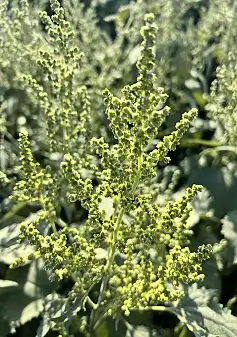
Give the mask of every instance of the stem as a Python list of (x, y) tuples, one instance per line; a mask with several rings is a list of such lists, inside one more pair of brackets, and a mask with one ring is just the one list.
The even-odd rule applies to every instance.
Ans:
[(9, 220), (10, 219), (20, 210), (25, 206), (27, 205), (27, 202), (23, 201), (24, 202), (20, 202), (17, 204), (12, 206), (11, 210), (5, 214), (3, 216), (0, 220), (0, 224), (1, 224), (5, 221)]
[(189, 138), (181, 140), (180, 145), (182, 147), (194, 147), (200, 145), (206, 146), (209, 147), (215, 147), (213, 148), (220, 146), (220, 143), (216, 141), (200, 139), (190, 139)]
[(63, 228), (68, 226), (67, 225), (61, 218), (57, 218), (56, 221), (59, 226)]
[(57, 234), (57, 231), (56, 226), (54, 221), (52, 219), (51, 223), (51, 227), (53, 231), (54, 234)]
[(206, 150), (202, 151), (202, 154), (210, 154), (208, 153), (212, 154), (212, 152), (216, 153), (216, 152), (220, 151), (218, 152), (232, 152), (236, 154), (237, 154), (237, 148), (234, 146), (221, 146), (220, 144), (214, 149), (204, 149)]
[[(121, 223), (126, 210), (125, 207), (122, 207), (119, 212), (115, 226), (115, 227), (112, 238), (108, 255), (108, 259), (104, 269), (105, 275), (102, 280), (100, 290), (100, 292), (97, 304), (96, 303), (95, 311), (99, 311), (98, 310), (103, 299), (104, 298), (104, 294), (107, 288), (108, 282), (110, 277), (109, 274), (109, 270), (110, 270), (114, 260), (114, 254), (115, 256), (117, 238)], [(136, 176), (133, 183), (131, 193), (134, 194), (138, 184), (139, 184), (141, 172), (141, 167), (143, 158), (142, 155), (138, 158), (138, 167)], [(94, 321), (96, 317), (96, 312), (93, 312), (91, 317), (92, 323), (91, 321), (92, 326), (94, 325)], [(119, 201), (115, 210), (114, 215), (116, 215), (119, 203)]]
[(134, 311), (150, 311), (148, 310), (155, 311), (169, 311), (169, 307), (161, 306), (148, 306), (143, 308), (142, 308), (138, 310), (137, 308), (131, 309), (129, 310)]
[(96, 305), (91, 299), (88, 295), (86, 299), (86, 300), (88, 303), (92, 308), (94, 311), (96, 309)]

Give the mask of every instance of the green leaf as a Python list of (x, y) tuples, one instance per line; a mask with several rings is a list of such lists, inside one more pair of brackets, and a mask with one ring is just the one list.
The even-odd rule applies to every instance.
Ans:
[(11, 327), (11, 331), (13, 334), (17, 327), (24, 324), (40, 314), (43, 310), (43, 306), (45, 301), (44, 297), (56, 288), (57, 284), (49, 281), (47, 272), (44, 269), (44, 264), (42, 260), (36, 260), (29, 265), (15, 269), (9, 269), (6, 275), (7, 280), (0, 280), (0, 315), (8, 322)]
[(185, 296), (177, 302), (176, 306), (168, 309), (170, 312), (174, 313), (187, 328), (197, 337), (237, 337), (237, 318), (232, 315), (228, 309), (223, 309), (222, 305), (216, 302), (215, 298), (216, 292), (212, 290), (208, 290), (203, 287), (199, 289), (195, 283), (185, 291)]
[[(34, 248), (31, 246), (24, 244), (13, 244), (12, 246), (8, 247), (1, 247), (0, 245), (0, 262), (9, 265), (13, 262), (18, 258), (22, 257), (27, 259), (28, 256), (33, 252), (34, 252)], [(26, 261), (25, 264), (30, 262), (31, 261)]]
[(221, 220), (222, 224), (222, 228), (221, 232), (224, 236), (228, 243), (227, 249), (225, 251), (224, 258), (226, 254), (226, 257), (227, 263), (231, 265), (237, 263), (237, 211), (234, 211), (230, 212)]
[(37, 260), (33, 261), (30, 265), (22, 267), (15, 269), (9, 269), (7, 273), (7, 278), (13, 281), (18, 282), (20, 287), (22, 288), (25, 295), (34, 298), (40, 298), (45, 296), (52, 292), (59, 284), (56, 282), (52, 282), (49, 280), (49, 276), (47, 272), (44, 268), (44, 263), (42, 259)]
[(29, 297), (25, 296), (21, 288), (17, 287), (18, 288), (14, 288), (14, 291), (5, 296), (1, 296), (0, 301), (0, 315), (8, 322), (11, 327), (11, 333), (14, 333), (16, 328), (32, 319), (33, 317), (37, 317), (43, 309), (43, 299), (39, 299), (34, 301)]
[(116, 321), (109, 317), (110, 318), (105, 319), (96, 329), (95, 332), (95, 336), (98, 337), (102, 337), (100, 336), (107, 337), (111, 337), (109, 336), (118, 337), (125, 337), (126, 333), (126, 328), (123, 322), (121, 321), (116, 322)]
[(52, 318), (61, 316), (64, 312), (66, 305), (66, 299), (60, 296), (60, 295), (56, 293), (52, 293), (45, 297), (45, 304), (44, 308), (43, 317), (37, 330), (36, 337), (42, 337), (46, 336), (46, 335), (50, 329), (52, 324)]
[[(30, 254), (34, 252), (34, 247), (30, 245), (26, 242), (22, 243), (18, 243), (20, 232), (20, 226), (17, 222), (0, 229), (0, 261), (6, 264), (10, 264), (16, 259), (20, 257), (28, 259), (27, 258)], [(39, 231), (44, 235), (47, 234), (48, 228), (49, 230), (49, 225), (42, 220), (38, 227)], [(36, 217), (38, 213), (34, 213), (27, 217), (24, 221), (24, 223), (28, 223), (30, 224), (32, 220)], [(9, 212), (10, 213), (13, 211)]]
[(43, 310), (43, 306), (44, 300), (42, 299), (38, 299), (36, 300), (31, 302), (26, 306), (25, 307), (22, 312), (19, 321), (20, 324), (22, 325), (29, 321), (33, 318), (38, 316), (42, 311)]
[(15, 290), (13, 289), (18, 287), (18, 283), (10, 280), (0, 280), (0, 298), (2, 294), (6, 295), (9, 291), (9, 293), (13, 291)]
[(149, 327), (143, 326), (135, 326), (128, 329), (125, 337), (161, 337), (155, 329)]
[(225, 167), (220, 169), (216, 167), (198, 166), (200, 167), (193, 167), (189, 174), (189, 178), (187, 183), (188, 187), (194, 183), (204, 185), (210, 193), (212, 200), (210, 207), (214, 209), (215, 214), (214, 215), (218, 217), (222, 217), (226, 215), (226, 213), (235, 209), (236, 209), (237, 199), (236, 188), (237, 190), (237, 180), (234, 172)]

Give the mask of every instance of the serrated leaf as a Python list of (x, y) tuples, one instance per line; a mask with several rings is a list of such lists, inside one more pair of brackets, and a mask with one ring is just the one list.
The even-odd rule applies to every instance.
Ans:
[(42, 320), (41, 321), (36, 333), (36, 337), (42, 337), (46, 336), (49, 331), (51, 327), (51, 325), (50, 321), (48, 317), (44, 316)]
[(55, 316), (51, 319), (55, 322), (61, 322), (65, 320), (70, 321), (84, 306), (85, 299), (87, 296), (87, 292), (84, 296), (80, 297), (79, 297), (74, 301), (73, 305), (70, 306), (69, 309), (66, 309), (66, 302), (65, 305), (65, 309), (62, 314), (58, 316)]
[(44, 311), (42, 315), (43, 317), (37, 330), (36, 337), (42, 337), (46, 336), (46, 335), (50, 329), (52, 324), (52, 318), (61, 317), (63, 314), (65, 310), (66, 306), (66, 299), (60, 296), (60, 295), (56, 293), (52, 293), (47, 296), (46, 295), (44, 306)]
[(189, 330), (193, 332), (196, 337), (237, 337), (237, 318), (232, 315), (229, 310), (223, 308), (220, 304), (216, 302), (215, 295), (215, 291), (202, 288), (199, 289), (195, 283), (194, 285), (185, 290), (185, 296), (180, 300), (178, 302), (175, 307), (169, 308), (168, 310), (176, 315), (182, 323), (186, 325)]

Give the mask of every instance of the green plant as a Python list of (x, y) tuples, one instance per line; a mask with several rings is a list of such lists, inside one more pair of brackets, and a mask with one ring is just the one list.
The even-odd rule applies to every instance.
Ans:
[[(202, 264), (206, 260), (215, 267), (216, 260), (222, 263), (220, 252), (223, 246), (214, 244), (217, 240), (210, 235), (199, 244), (197, 239), (195, 250), (191, 245), (193, 231), (190, 217), (192, 210), (190, 204), (201, 189), (200, 185), (192, 185), (176, 200), (173, 195), (177, 179), (177, 170), (172, 174), (171, 180), (164, 192), (158, 182), (158, 165), (169, 167), (169, 151), (174, 151), (197, 114), (196, 108), (184, 113), (172, 132), (157, 141), (159, 132), (171, 110), (166, 104), (168, 97), (157, 84), (158, 80), (155, 74), (155, 50), (157, 30), (154, 14), (145, 14), (145, 24), (141, 30), (142, 41), (139, 58), (136, 64), (138, 73), (135, 83), (123, 86), (121, 91), (113, 88), (115, 76), (108, 79), (112, 89), (103, 91), (106, 116), (112, 136), (101, 137), (100, 123), (96, 124), (96, 106), (101, 106), (97, 90), (91, 89), (86, 76), (96, 79), (93, 72), (84, 72), (85, 61), (89, 46), (84, 45), (84, 55), (76, 44), (76, 19), (70, 23), (66, 18), (67, 11), (62, 8), (57, 0), (50, 0), (53, 16), (48, 16), (46, 12), (41, 12), (40, 16), (46, 30), (45, 43), (35, 47), (29, 70), (27, 66), (16, 70), (14, 81), (26, 95), (33, 112), (39, 117), (36, 137), (30, 124), (25, 123), (19, 130), (20, 164), (15, 171), (19, 178), (12, 191), (11, 202), (15, 201), (15, 207), (1, 219), (0, 224), (7, 223), (0, 233), (1, 246), (6, 246), (4, 251), (5, 263), (18, 268), (8, 270), (4, 279), (0, 283), (6, 304), (0, 306), (2, 323), (6, 326), (10, 322), (10, 330), (13, 334), (17, 327), (40, 315), (41, 319), (37, 332), (37, 337), (42, 337), (54, 330), (65, 336), (103, 336), (109, 334), (115, 336), (171, 336), (172, 331), (151, 326), (150, 312), (157, 312), (175, 314), (180, 321), (173, 332), (178, 336), (232, 336), (236, 334), (237, 326), (235, 317), (219, 304), (212, 289), (199, 288), (197, 282), (203, 280)], [(18, 298), (24, 298), (24, 310), (13, 313), (6, 296), (11, 292)], [(63, 209), (76, 213), (83, 212), (79, 221), (62, 220)], [(8, 174), (1, 173), (0, 178), (6, 185), (11, 182)], [(97, 88), (105, 82), (105, 74), (110, 74), (110, 68), (106, 65), (101, 81)], [(37, 160), (37, 149), (44, 150), (45, 160)], [(9, 245), (18, 257), (15, 261), (8, 251)], [(2, 126), (5, 135), (7, 130), (4, 114)], [(164, 181), (169, 180), (168, 170), (164, 169)], [(116, 43), (119, 51), (122, 47), (122, 38)], [(231, 238), (225, 225), (224, 237)], [(57, 291), (62, 284), (66, 285), (61, 292)], [(23, 8), (27, 9), (26, 1), (22, 1)], [(21, 215), (14, 217), (23, 206)], [(12, 216), (19, 224), (11, 223)], [(20, 243), (15, 241), (19, 233)], [(24, 284), (22, 273), (27, 280)], [(170, 1), (167, 8), (172, 8)], [(14, 55), (12, 63), (14, 69)]]
[[(154, 138), (170, 109), (166, 106), (162, 108), (167, 97), (161, 88), (154, 87), (154, 45), (156, 34), (153, 14), (146, 15), (146, 23), (141, 32), (143, 39), (141, 55), (137, 63), (138, 73), (137, 83), (123, 88), (121, 98), (114, 97), (106, 88), (104, 94), (107, 114), (116, 143), (111, 148), (103, 138), (91, 138), (87, 145), (100, 159), (100, 165), (96, 166), (91, 155), (81, 153), (74, 159), (71, 146), (76, 138), (84, 137), (89, 128), (79, 120), (76, 133), (73, 128), (75, 116), (73, 106), (75, 99), (70, 89), (77, 58), (77, 51), (68, 45), (71, 30), (68, 22), (64, 20), (64, 12), (57, 1), (52, 1), (52, 7), (55, 13), (50, 20), (43, 12), (41, 16), (45, 23), (50, 37), (56, 39), (56, 56), (58, 48), (62, 50), (64, 58), (54, 62), (55, 56), (43, 51), (39, 63), (48, 75), (49, 85), (55, 98), (52, 106), (49, 96), (35, 80), (28, 76), (23, 77), (34, 90), (42, 107), (46, 112), (48, 126), (46, 126), (53, 151), (63, 151), (64, 158), (60, 165), (61, 169), (55, 175), (49, 166), (44, 169), (34, 160), (29, 146), (28, 133), (22, 132), (19, 139), (21, 158), (20, 170), (22, 178), (14, 188), (13, 196), (16, 201), (36, 202), (41, 207), (41, 211), (30, 224), (21, 224), (21, 239), (26, 240), (34, 246), (37, 251), (29, 257), (43, 257), (46, 266), (56, 278), (72, 277), (75, 283), (69, 295), (70, 300), (81, 299), (77, 309), (87, 302), (92, 308), (89, 325), (92, 332), (104, 317), (111, 316), (117, 318), (123, 313), (127, 316), (134, 310), (148, 310), (160, 302), (175, 301), (184, 294), (179, 287), (180, 282), (189, 283), (202, 279), (200, 263), (209, 256), (211, 249), (208, 245), (199, 247), (198, 253), (191, 253), (187, 245), (191, 232), (187, 224), (190, 211), (188, 204), (200, 189), (198, 185), (188, 189), (179, 202), (170, 201), (161, 209), (151, 193), (142, 193), (142, 186), (156, 175), (155, 168), (158, 161), (169, 162), (168, 151), (174, 150), (196, 114), (195, 109), (183, 114), (181, 121), (176, 124), (176, 130), (157, 144), (157, 148), (147, 154), (146, 149), (150, 141)], [(57, 197), (63, 183), (72, 201), (79, 200), (88, 213), (88, 217), (81, 230), (65, 226), (62, 230), (57, 230), (55, 226)], [(83, 179), (80, 171), (89, 167), (93, 168), (99, 184), (94, 189), (91, 178)], [(37, 226), (44, 220), (51, 225), (53, 233), (45, 236), (41, 234)], [(90, 297), (97, 283), (102, 283), (95, 304)], [(103, 208), (103, 199), (111, 202), (113, 211), (109, 215)], [(119, 253), (124, 262), (119, 266), (115, 258)], [(62, 144), (56, 136), (61, 128), (63, 132)], [(154, 249), (156, 258), (151, 258), (150, 249)], [(125, 222), (124, 217), (130, 214), (131, 218), (129, 222)], [(25, 260), (21, 258), (13, 266)], [(85, 111), (87, 118), (90, 111)], [(79, 116), (84, 119), (84, 113)]]

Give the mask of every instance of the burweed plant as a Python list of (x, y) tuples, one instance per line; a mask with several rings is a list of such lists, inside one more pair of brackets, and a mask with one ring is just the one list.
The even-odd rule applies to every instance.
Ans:
[[(90, 117), (90, 100), (86, 86), (79, 87), (77, 91), (72, 91), (74, 75), (80, 65), (80, 61), (83, 56), (70, 40), (73, 33), (69, 22), (65, 20), (64, 11), (57, 0), (50, 0), (54, 13), (51, 18), (43, 11), (41, 15), (53, 49), (41, 51), (37, 64), (43, 70), (47, 84), (40, 84), (30, 75), (21, 76), (21, 81), (29, 87), (45, 116), (45, 131), (49, 141), (49, 151), (59, 153), (61, 160), (57, 168), (49, 166), (43, 168), (35, 159), (32, 153), (30, 139), (27, 131), (21, 132), (19, 139), (21, 180), (15, 185), (12, 198), (17, 201), (24, 201), (38, 204), (41, 208), (30, 224), (22, 221), (20, 240), (29, 242), (36, 250), (27, 259), (43, 258), (47, 269), (50, 270), (52, 279), (72, 278), (74, 284), (68, 295), (64, 314), (55, 321), (52, 316), (52, 327), (58, 329), (62, 335), (69, 335), (67, 322), (83, 308), (89, 313), (86, 325), (82, 319), (78, 324), (79, 330), (92, 335), (94, 330), (108, 316), (118, 320), (123, 317), (129, 316), (132, 311), (159, 310), (159, 305), (181, 298), (184, 294), (181, 285), (203, 280), (201, 263), (209, 257), (212, 249), (210, 245), (201, 245), (196, 252), (191, 252), (188, 246), (192, 231), (187, 223), (191, 210), (190, 203), (201, 188), (197, 185), (187, 188), (184, 196), (178, 201), (168, 200), (165, 205), (160, 205), (152, 188), (158, 162), (169, 163), (169, 151), (174, 150), (198, 113), (195, 109), (185, 112), (172, 133), (159, 141), (155, 149), (148, 151), (148, 146), (155, 137), (170, 111), (169, 107), (165, 105), (167, 97), (162, 88), (155, 86), (156, 78), (153, 71), (155, 64), (155, 54), (154, 50), (157, 31), (154, 14), (150, 13), (145, 16), (145, 23), (141, 30), (143, 42), (140, 56), (137, 62), (138, 75), (136, 82), (123, 88), (120, 97), (116, 97), (106, 88), (103, 93), (106, 113), (114, 139), (114, 145), (108, 144), (104, 138), (96, 138), (91, 134)], [(57, 223), (57, 202), (61, 193), (72, 202), (79, 201), (88, 215), (82, 226), (72, 227), (63, 222)], [(43, 221), (50, 226), (48, 233), (42, 233), (40, 226)], [(25, 263), (25, 257), (13, 262), (12, 267)], [(93, 179), (87, 173), (92, 171)], [(78, 108), (77, 101), (82, 101)], [(105, 207), (106, 202), (111, 206)]]

